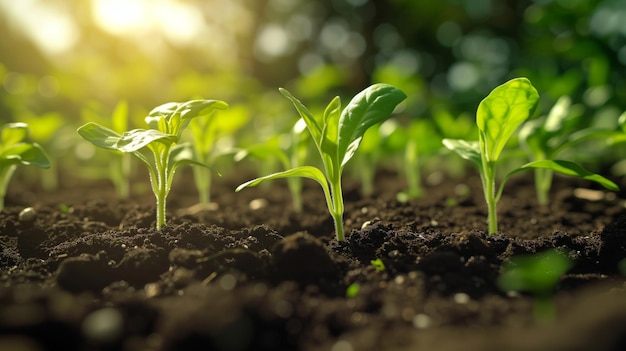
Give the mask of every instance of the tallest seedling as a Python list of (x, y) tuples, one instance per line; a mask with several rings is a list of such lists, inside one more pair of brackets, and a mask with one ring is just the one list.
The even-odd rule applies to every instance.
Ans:
[(471, 142), (463, 140), (444, 139), (443, 144), (463, 157), (475, 163), (479, 170), (481, 178), (488, 211), (488, 228), (490, 234), (496, 233), (498, 229), (496, 206), (502, 194), (503, 186), (510, 176), (524, 170), (531, 169), (548, 169), (565, 175), (577, 177), (597, 182), (610, 190), (618, 190), (617, 185), (602, 176), (589, 172), (577, 164), (569, 161), (545, 159), (528, 163), (511, 171), (500, 181), (500, 184), (496, 191), (496, 167), (505, 146), (521, 124), (531, 116), (537, 105), (539, 98), (539, 94), (527, 78), (515, 78), (497, 87), (480, 103), (477, 111), (476, 120), (479, 131), (479, 142)]
[(384, 84), (375, 84), (358, 93), (342, 111), (340, 98), (336, 97), (329, 103), (321, 117), (316, 117), (297, 99), (286, 90), (281, 88), (280, 92), (291, 101), (305, 122), (322, 160), (323, 166), (323, 171), (313, 166), (302, 166), (255, 179), (240, 185), (236, 191), (250, 186), (254, 186), (266, 180), (293, 177), (303, 177), (313, 179), (320, 184), (324, 192), (328, 208), (334, 222), (337, 241), (344, 240), (344, 233), (343, 220), (344, 207), (341, 184), (341, 176), (344, 166), (352, 157), (358, 148), (367, 129), (387, 119), (398, 104), (406, 98), (405, 94), (400, 90), (390, 85)]

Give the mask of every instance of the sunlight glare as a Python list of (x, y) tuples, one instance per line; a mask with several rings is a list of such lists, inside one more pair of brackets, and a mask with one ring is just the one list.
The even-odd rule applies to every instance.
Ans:
[(93, 0), (93, 14), (95, 23), (103, 29), (108, 32), (115, 35), (122, 35), (140, 31), (145, 31), (150, 25), (150, 19), (148, 15), (148, 2), (144, 0)]

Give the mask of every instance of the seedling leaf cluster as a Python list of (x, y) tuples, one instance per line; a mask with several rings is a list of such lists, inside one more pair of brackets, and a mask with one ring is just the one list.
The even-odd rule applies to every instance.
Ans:
[(527, 78), (515, 78), (495, 88), (479, 105), (476, 117), (476, 121), (479, 131), (478, 136), (479, 142), (454, 139), (444, 139), (442, 144), (463, 158), (469, 160), (475, 164), (479, 170), (488, 211), (488, 233), (493, 234), (498, 231), (497, 212), (496, 206), (501, 197), (504, 185), (510, 176), (527, 169), (546, 169), (566, 175), (590, 180), (598, 183), (610, 190), (614, 191), (618, 190), (617, 185), (605, 177), (589, 172), (579, 165), (569, 161), (544, 159), (527, 163), (509, 172), (501, 181), (499, 187), (496, 186), (496, 173), (499, 160), (506, 145), (522, 123), (531, 117), (537, 106), (539, 99), (538, 92)]
[(358, 148), (363, 137), (368, 128), (387, 119), (398, 104), (407, 97), (402, 91), (390, 85), (384, 84), (375, 84), (358, 93), (343, 110), (340, 98), (336, 97), (328, 104), (322, 116), (315, 117), (301, 102), (285, 89), (280, 89), (281, 93), (290, 100), (304, 121), (319, 153), (323, 166), (323, 170), (313, 166), (302, 166), (251, 180), (238, 186), (236, 192), (246, 187), (254, 186), (267, 180), (292, 177), (301, 177), (313, 179), (321, 185), (324, 193), (329, 211), (333, 219), (337, 240), (344, 240), (343, 214), (344, 210), (341, 177), (345, 165), (351, 159)]
[[(156, 228), (159, 229), (165, 225), (166, 203), (176, 169), (184, 165), (206, 166), (194, 159), (192, 146), (188, 143), (180, 143), (183, 131), (189, 124), (193, 118), (210, 115), (215, 109), (225, 109), (229, 106), (225, 102), (216, 100), (194, 100), (182, 103), (168, 103), (157, 107), (151, 111), (145, 119), (150, 129), (134, 129), (121, 134), (93, 122), (87, 123), (76, 130), (82, 137), (96, 146), (106, 149), (132, 154), (145, 164), (149, 172), (151, 188), (156, 198)], [(153, 154), (152, 161), (145, 153)]]
[(50, 168), (50, 163), (45, 153), (39, 144), (27, 141), (28, 133), (28, 124), (19, 122), (17, 123), (10, 123), (3, 125), (0, 129), (0, 211), (4, 210), (4, 200), (9, 183), (14, 172), (18, 165), (24, 165), (33, 166), (41, 168)]

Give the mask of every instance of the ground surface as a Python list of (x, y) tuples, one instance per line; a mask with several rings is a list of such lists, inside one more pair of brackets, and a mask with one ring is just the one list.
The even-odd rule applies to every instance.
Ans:
[[(522, 179), (508, 185), (499, 207), (501, 235), (486, 236), (486, 215), (479, 183), (475, 177), (444, 181), (431, 175), (425, 198), (402, 203), (394, 197), (403, 184), (393, 173), (382, 173), (378, 178), (375, 196), (361, 197), (358, 185), (345, 181), (347, 241), (339, 243), (333, 237), (333, 228), (319, 187), (306, 182), (304, 213), (293, 213), (284, 181), (277, 181), (266, 187), (247, 189), (237, 194), (231, 190), (244, 179), (219, 179), (213, 187), (213, 200), (218, 205), (209, 211), (199, 211), (191, 181), (184, 173), (174, 187), (168, 203), (168, 225), (160, 231), (153, 229), (155, 215), (151, 194), (136, 195), (130, 200), (118, 201), (109, 183), (66, 184), (57, 192), (31, 192), (15, 180), (0, 218), (0, 350), (330, 350), (337, 351), (388, 350), (582, 350), (611, 351), (626, 350), (626, 294), (617, 263), (626, 256), (626, 221), (622, 197), (586, 189), (591, 184), (556, 178), (550, 207), (536, 207), (532, 185)], [(503, 263), (513, 256), (544, 251), (556, 247), (575, 261), (574, 267), (563, 277), (555, 291), (556, 319), (538, 322), (533, 314), (533, 297), (523, 294), (505, 294), (495, 285)], [(20, 210), (33, 205), (35, 217), (19, 220)], [(378, 258), (386, 265), (378, 271), (371, 262)], [(359, 286), (355, 296), (346, 297), (346, 289)]]

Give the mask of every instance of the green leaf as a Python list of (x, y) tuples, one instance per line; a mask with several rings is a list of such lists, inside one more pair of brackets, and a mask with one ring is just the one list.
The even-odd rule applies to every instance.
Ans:
[(546, 119), (544, 127), (547, 132), (557, 132), (561, 130), (565, 122), (569, 116), (570, 109), (571, 105), (571, 99), (567, 96), (561, 96), (557, 101), (550, 111)]
[(362, 91), (354, 97), (342, 112), (339, 121), (339, 126), (338, 151), (337, 155), (342, 167), (351, 159), (359, 145), (362, 138), (367, 129), (374, 125), (387, 119), (391, 114), (397, 105), (405, 99), (406, 95), (400, 90), (388, 84), (374, 84)]
[(312, 179), (318, 182), (324, 188), (326, 193), (328, 188), (327, 181), (323, 173), (318, 169), (314, 167), (310, 166), (303, 166), (280, 172), (274, 173), (269, 175), (257, 178), (249, 181), (238, 186), (235, 191), (238, 192), (244, 188), (249, 187), (255, 186), (263, 182), (268, 180), (292, 177), (302, 177)]
[(105, 148), (103, 149), (117, 150), (116, 145), (122, 135), (110, 129), (95, 123), (89, 122), (82, 126), (77, 129), (78, 134), (82, 136), (86, 140), (98, 147)]
[(480, 132), (479, 134), (480, 148), (488, 161), (497, 161), (501, 152), (512, 135), (519, 126), (522, 123), (531, 116), (537, 105), (539, 98), (538, 93), (527, 78), (515, 78), (495, 88), (486, 98), (482, 100), (478, 107), (476, 121)]
[(303, 120), (304, 120), (311, 135), (318, 148), (321, 152), (322, 134), (322, 128), (320, 125), (320, 121), (316, 120), (315, 118), (307, 108), (287, 90), (283, 88), (279, 88), (280, 93), (291, 101)]
[(482, 169), (482, 161), (480, 153), (480, 147), (478, 141), (469, 141), (457, 139), (443, 139), (442, 142), (446, 148), (457, 153), (461, 157), (467, 160), (471, 161), (477, 165), (479, 169)]
[(1, 129), (0, 140), (0, 148), (7, 147), (20, 142), (26, 138), (28, 134), (28, 125), (25, 123), (18, 122), (16, 123), (10, 123), (3, 125)]
[(157, 130), (149, 129), (137, 129), (126, 132), (121, 135), (110, 129), (91, 122), (80, 127), (77, 131), (82, 137), (96, 146), (111, 150), (117, 150), (123, 152), (134, 152), (154, 142), (159, 142), (169, 144), (176, 142), (178, 138), (174, 135), (163, 133)]
[(506, 175), (501, 182), (498, 193), (495, 198), (500, 199), (504, 185), (509, 178), (515, 174), (530, 169), (548, 169), (559, 173), (565, 175), (579, 178), (595, 182), (612, 191), (619, 191), (619, 187), (612, 181), (600, 175), (590, 172), (574, 162), (562, 160), (541, 160), (528, 163), (518, 168), (513, 170)]
[(497, 278), (497, 283), (500, 288), (505, 291), (521, 291), (530, 292), (540, 295), (550, 294), (555, 285), (559, 282), (560, 278), (564, 274), (573, 266), (573, 262), (564, 254), (555, 250), (550, 250), (539, 254), (518, 256), (512, 258), (510, 262), (505, 264), (503, 273)]
[(16, 164), (29, 165), (44, 168), (49, 168), (50, 166), (49, 160), (42, 148), (36, 143), (17, 143), (3, 150), (0, 154), (0, 163)]
[(216, 109), (223, 110), (228, 108), (227, 102), (216, 100), (192, 100), (181, 103), (171, 102), (159, 106), (150, 111), (145, 121), (151, 128), (181, 137), (182, 132), (193, 118), (208, 115)]

